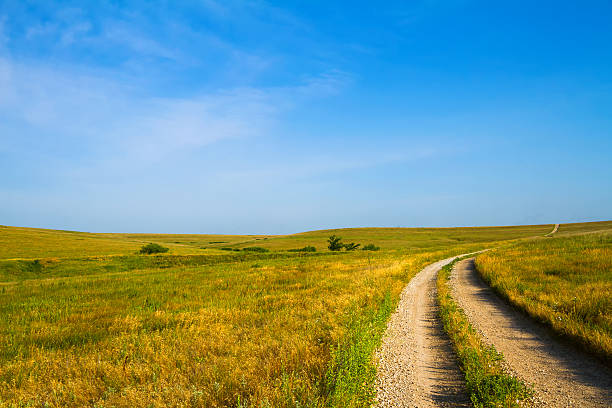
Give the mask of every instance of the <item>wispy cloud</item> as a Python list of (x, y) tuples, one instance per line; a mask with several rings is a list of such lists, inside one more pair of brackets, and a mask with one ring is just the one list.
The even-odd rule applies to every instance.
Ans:
[(438, 151), (430, 147), (414, 147), (393, 153), (383, 150), (366, 152), (348, 149), (342, 156), (319, 153), (308, 155), (303, 154), (298, 157), (287, 157), (279, 161), (261, 164), (255, 168), (250, 168), (245, 170), (224, 172), (221, 177), (228, 183), (238, 183), (246, 179), (258, 179), (283, 183), (304, 181), (323, 176), (332, 178), (336, 175), (340, 175), (350, 172), (372, 169), (396, 164), (416, 161), (426, 159), (436, 155)]
[(113, 152), (127, 159), (154, 160), (178, 150), (199, 148), (221, 140), (254, 137), (264, 134), (274, 125), (278, 116), (305, 97), (324, 97), (345, 84), (346, 74), (326, 73), (294, 87), (268, 88), (235, 88), (206, 93), (195, 92), (189, 97), (160, 97), (148, 94), (130, 84), (113, 78), (111, 74), (102, 77), (82, 73), (75, 69), (58, 69), (15, 62), (4, 58), (0, 63), (0, 114), (20, 122), (29, 132), (21, 136), (37, 138), (51, 135), (60, 143), (93, 146), (92, 151)]
[(306, 96), (319, 96), (324, 95), (328, 96), (333, 95), (344, 89), (353, 82), (354, 77), (349, 73), (336, 69), (327, 71), (317, 76), (311, 76), (305, 79), (304, 84), (299, 86), (298, 89), (300, 93)]

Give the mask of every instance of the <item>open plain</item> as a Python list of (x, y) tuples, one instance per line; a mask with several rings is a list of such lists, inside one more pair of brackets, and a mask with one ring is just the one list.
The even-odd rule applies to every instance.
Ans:
[[(353, 229), (320, 231), (284, 236), (236, 236), (116, 234), (99, 234), (7, 227), (0, 227), (0, 346), (0, 401), (3, 406), (118, 406), (362, 407), (377, 403), (381, 406), (468, 406), (470, 402), (461, 367), (454, 354), (454, 346), (442, 330), (436, 303), (435, 277), (441, 266), (461, 254), (562, 239), (545, 237), (554, 225), (512, 227), (421, 229)], [(574, 236), (604, 236), (611, 223), (560, 226), (556, 236), (566, 230)], [(377, 250), (328, 251), (325, 240), (331, 235), (381, 248)], [(139, 248), (149, 242), (165, 245), (170, 251), (155, 255), (138, 254)], [(608, 403), (607, 382), (595, 385), (596, 401)], [(510, 362), (512, 351), (502, 350)]]

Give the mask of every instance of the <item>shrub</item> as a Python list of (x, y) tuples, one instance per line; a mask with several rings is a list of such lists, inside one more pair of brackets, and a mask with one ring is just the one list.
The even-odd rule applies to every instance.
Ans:
[(242, 249), (244, 251), (260, 252), (261, 253), (269, 252), (269, 249), (261, 247), (255, 246), (251, 247), (247, 247)]
[(289, 249), (288, 252), (316, 252), (316, 248), (313, 246), (306, 246), (302, 248), (293, 249)]
[(153, 243), (148, 243), (150, 244), (145, 245), (140, 249), (139, 253), (143, 254), (147, 254), (164, 253), (169, 251), (169, 248), (161, 246), (161, 245)]
[(328, 238), (328, 247), (330, 251), (337, 251), (341, 250), (344, 246), (341, 242), (341, 238), (334, 235), (333, 235)]
[(351, 242), (352, 243), (345, 244), (343, 245), (347, 252), (348, 251), (352, 251), (357, 249), (360, 245), (361, 244), (357, 243)]
[(238, 248), (224, 247), (219, 248), (220, 250), (229, 251), (240, 251), (240, 249)]
[(362, 250), (371, 251), (376, 251), (380, 250), (380, 247), (375, 245), (371, 243), (362, 247)]

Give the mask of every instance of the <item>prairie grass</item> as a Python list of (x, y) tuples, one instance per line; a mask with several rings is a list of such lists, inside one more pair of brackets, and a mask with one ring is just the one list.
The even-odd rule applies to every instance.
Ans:
[(463, 311), (452, 298), (448, 282), (455, 261), (441, 269), (438, 275), (437, 282), (437, 297), (440, 309), (439, 313), (445, 330), (451, 339), (465, 377), (467, 390), (474, 406), (478, 408), (492, 407), (520, 407), (532, 394), (529, 388), (521, 381), (505, 372), (502, 366), (503, 356), (496, 351), (494, 347), (484, 344), (479, 335), (471, 325)]
[[(374, 254), (359, 252), (321, 255), (281, 253), (214, 256), (138, 256), (62, 259), (55, 261), (5, 261), (0, 301), (0, 400), (4, 406), (269, 406), (273, 407), (318, 406), (367, 406), (373, 397), (373, 366), (369, 360), (402, 288), (423, 265), (445, 255), (447, 251), (405, 254), (381, 251)], [(28, 278), (18, 276), (22, 270)]]
[(552, 328), (555, 332), (575, 342), (604, 359), (609, 365), (612, 361), (612, 233), (608, 232), (574, 236), (549, 238), (520, 243), (480, 255), (476, 260), (477, 269), (486, 281), (499, 293), (511, 303), (531, 316)]

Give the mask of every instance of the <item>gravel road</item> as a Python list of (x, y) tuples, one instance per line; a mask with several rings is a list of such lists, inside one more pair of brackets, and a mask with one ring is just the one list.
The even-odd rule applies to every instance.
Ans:
[(471, 323), (483, 336), (484, 340), (503, 353), (509, 368), (528, 383), (532, 384), (536, 393), (535, 402), (537, 406), (548, 407), (612, 407), (612, 371), (596, 359), (553, 337), (544, 328), (513, 309), (497, 296), (489, 286), (483, 281), (475, 270), (473, 258), (459, 262), (455, 267), (451, 279), (453, 297), (466, 313)]
[(445, 265), (453, 261), (454, 257), (431, 264), (418, 273), (403, 290), (397, 309), (390, 318), (381, 347), (377, 353), (377, 407), (416, 407), (420, 408), (435, 407), (471, 407), (469, 399), (466, 395), (464, 381), (450, 342), (444, 332), (437, 313), (436, 288), (436, 273)]

